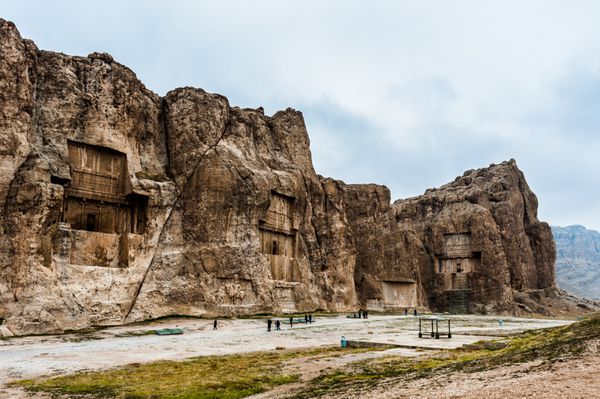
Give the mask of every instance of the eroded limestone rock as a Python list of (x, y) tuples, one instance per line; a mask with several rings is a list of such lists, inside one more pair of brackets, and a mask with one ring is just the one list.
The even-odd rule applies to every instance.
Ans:
[(174, 314), (204, 316), (297, 312), (317, 310), (354, 311), (359, 307), (396, 311), (415, 306), (443, 311), (459, 305), (470, 311), (511, 311), (514, 291), (553, 288), (554, 247), (548, 226), (536, 220), (537, 201), (513, 161), (469, 173), (450, 184), (417, 197), (390, 204), (389, 189), (375, 185), (351, 185), (315, 174), (312, 163), (308, 136), (301, 112), (289, 109), (267, 117), (262, 110), (232, 108), (225, 97), (189, 87), (172, 90), (163, 99), (145, 88), (133, 72), (105, 53), (79, 57), (38, 50), (31, 41), (23, 40), (13, 24), (0, 19), (0, 255), (0, 317), (5, 334), (47, 333), (92, 326), (118, 324)]
[(487, 311), (510, 310), (513, 305), (513, 291), (543, 290), (554, 286), (554, 272), (555, 248), (549, 225), (537, 220), (537, 198), (529, 188), (515, 161), (511, 160), (488, 168), (468, 171), (454, 181), (437, 189), (428, 190), (420, 197), (396, 201), (393, 205), (396, 219), (400, 227), (411, 230), (426, 249), (429, 256), (426, 262), (421, 264), (422, 276), (430, 307), (446, 309), (456, 307), (474, 311)]

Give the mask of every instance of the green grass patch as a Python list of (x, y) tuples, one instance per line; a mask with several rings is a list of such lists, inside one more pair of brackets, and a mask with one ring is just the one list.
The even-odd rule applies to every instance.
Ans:
[(277, 385), (292, 383), (298, 381), (298, 375), (286, 374), (282, 371), (285, 362), (293, 359), (306, 358), (306, 360), (337, 356), (345, 354), (365, 352), (374, 349), (343, 349), (335, 347), (322, 347), (308, 350), (283, 350), (235, 355), (198, 357), (182, 361), (162, 361), (144, 364), (134, 364), (112, 370), (96, 372), (84, 372), (58, 377), (16, 381), (10, 385), (23, 387), (30, 391), (42, 391), (69, 397), (84, 394), (86, 398), (155, 399), (198, 399), (221, 398), (231, 399), (244, 397), (266, 391)]
[(402, 377), (408, 379), (424, 378), (440, 372), (448, 373), (455, 371), (472, 372), (491, 369), (499, 366), (537, 360), (546, 360), (553, 361), (559, 358), (576, 355), (584, 351), (587, 341), (600, 339), (600, 314), (596, 314), (584, 320), (564, 327), (531, 331), (506, 340), (506, 347), (490, 345), (479, 343), (468, 347), (443, 352), (424, 358), (415, 359), (403, 357), (388, 357), (357, 362), (336, 371), (318, 377), (308, 384), (308, 388), (294, 397), (298, 399), (303, 398), (312, 398), (328, 394), (355, 389), (360, 385), (363, 388), (377, 384), (381, 379)]

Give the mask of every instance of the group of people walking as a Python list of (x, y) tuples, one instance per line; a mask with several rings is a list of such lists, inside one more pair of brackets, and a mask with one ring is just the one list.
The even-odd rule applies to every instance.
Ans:
[[(275, 327), (276, 332), (277, 331), (281, 330), (281, 322), (278, 318), (274, 321), (271, 319), (267, 319), (267, 330), (269, 333), (272, 329), (274, 323)], [(312, 324), (313, 320), (312, 314), (304, 314), (304, 324)], [(290, 327), (293, 327), (294, 322), (298, 323), (302, 323), (302, 319), (296, 319), (295, 320), (293, 316), (289, 316), (289, 321)], [(213, 330), (217, 330), (219, 325), (218, 321), (216, 318), (213, 322)]]
[[(270, 319), (268, 319), (267, 322), (267, 331), (270, 332), (272, 327), (273, 321)], [(280, 320), (276, 319), (275, 322), (275, 330), (281, 330), (281, 327), (280, 329), (281, 324)]]
[[(277, 318), (274, 323), (273, 320), (269, 319), (267, 321), (267, 330), (269, 333), (272, 329), (273, 322), (275, 325), (275, 330), (281, 330), (281, 321)], [(312, 318), (312, 314), (305, 314), (304, 317), (304, 323), (307, 324), (312, 324), (313, 319)], [(296, 319), (295, 320), (293, 316), (289, 316), (289, 321), (290, 327), (293, 327), (294, 322), (298, 323), (302, 323), (302, 319)]]
[(368, 317), (368, 311), (366, 310), (361, 309), (358, 311), (358, 315), (357, 313), (354, 313), (351, 315), (346, 316), (349, 318), (357, 318), (361, 319), (362, 318), (367, 319)]
[[(277, 331), (281, 330), (281, 322), (278, 318), (274, 321), (271, 319), (267, 319), (267, 330), (269, 333), (272, 329), (273, 324), (275, 324), (275, 330)], [(368, 319), (368, 311), (361, 309), (358, 312), (358, 317), (356, 314), (347, 316), (349, 317)], [(304, 314), (304, 324), (312, 324), (312, 314)], [(298, 323), (302, 323), (302, 319), (295, 319), (290, 315), (289, 320), (290, 327), (293, 327), (294, 322)], [(213, 323), (213, 329), (216, 330), (218, 329), (218, 322), (216, 318)], [(417, 308), (414, 308), (413, 313), (414, 317), (418, 315)], [(410, 309), (406, 308), (404, 310), (404, 315), (408, 315)]]

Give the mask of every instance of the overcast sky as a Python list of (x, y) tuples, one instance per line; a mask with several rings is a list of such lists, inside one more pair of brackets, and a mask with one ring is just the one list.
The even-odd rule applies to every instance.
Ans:
[(374, 182), (389, 186), (394, 200), (420, 194), (427, 188), (442, 185), (467, 170), (515, 158), (540, 202), (539, 218), (555, 225), (581, 224), (600, 231), (600, 41), (600, 1), (322, 1), (105, 1), (0, 1), (0, 17), (14, 21), (22, 34), (44, 49), (82, 55), (95, 51), (110, 52), (117, 61), (130, 67), (149, 88), (162, 95), (178, 86), (195, 86), (227, 96), (231, 104), (247, 107), (263, 106), (268, 115), (291, 106), (303, 112), (309, 132), (316, 172), (352, 183)]

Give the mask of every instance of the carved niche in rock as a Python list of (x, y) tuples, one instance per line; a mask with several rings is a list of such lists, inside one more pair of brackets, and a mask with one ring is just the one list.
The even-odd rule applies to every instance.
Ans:
[(257, 301), (253, 288), (252, 281), (234, 278), (217, 278), (216, 281), (218, 289), (215, 298), (220, 308), (229, 308), (239, 306), (255, 306)]
[(471, 244), (471, 233), (452, 233), (444, 235), (444, 242), (443, 253), (436, 257), (436, 272), (446, 277), (444, 287), (445, 290), (458, 289), (469, 289), (468, 278), (468, 274), (478, 270), (481, 263), (481, 252), (473, 251)]
[(69, 141), (68, 146), (72, 180), (65, 191), (64, 217), (63, 221), (70, 224), (72, 229), (108, 233), (133, 233), (140, 234), (144, 231), (147, 196), (137, 194), (132, 191), (127, 170), (126, 155), (107, 148)]
[(481, 252), (473, 249), (470, 231), (463, 233), (452, 233), (444, 234), (443, 239), (443, 252), (436, 256), (436, 271), (441, 288), (445, 293), (448, 306), (448, 311), (452, 313), (463, 313), (467, 312), (470, 306), (472, 291), (471, 281), (470, 276), (475, 272), (480, 270), (481, 260)]
[(416, 281), (407, 279), (406, 280), (390, 281), (386, 281), (382, 282), (383, 303), (386, 309), (394, 309), (411, 308), (417, 306), (417, 298)]
[(71, 173), (71, 181), (66, 184), (63, 205), (63, 218), (62, 229), (69, 238), (70, 244), (66, 251), (71, 264), (110, 267), (126, 267), (129, 263), (129, 250), (131, 245), (139, 245), (139, 235), (143, 234), (145, 229), (148, 197), (133, 190), (130, 182), (125, 154), (108, 148), (68, 140), (68, 150)]
[(261, 252), (269, 256), (270, 260), (272, 277), (275, 280), (294, 282), (295, 281), (301, 281), (301, 276), (297, 261), (298, 247), (298, 230), (295, 226), (294, 219), (295, 205), (294, 207), (295, 198), (272, 191), (270, 199), (270, 205), (264, 218), (259, 221), (259, 228), (261, 244)]

